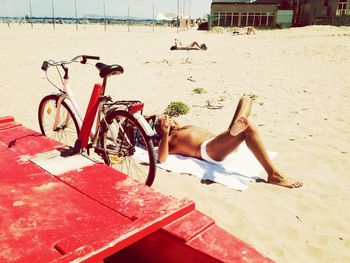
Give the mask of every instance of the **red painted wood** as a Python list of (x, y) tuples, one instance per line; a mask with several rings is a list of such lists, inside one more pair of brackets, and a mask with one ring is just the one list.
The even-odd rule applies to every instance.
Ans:
[[(117, 173), (112, 168), (100, 163), (94, 165), (85, 167), (78, 171), (74, 171), (68, 172), (60, 176), (60, 180), (61, 180), (82, 192), (88, 195), (115, 210), (132, 219), (141, 218), (147, 214), (153, 213), (155, 210), (160, 213), (165, 212), (178, 204), (179, 201), (173, 197), (161, 195), (153, 189), (149, 187), (144, 187), (142, 183), (132, 180), (128, 176), (121, 173)], [(187, 202), (193, 205), (193, 201), (185, 200), (181, 202)]]
[(187, 243), (190, 246), (194, 248), (212, 256), (223, 262), (241, 262), (260, 263), (275, 262), (257, 251), (251, 246), (232, 235), (228, 234), (226, 231), (219, 227), (215, 224)]
[(0, 117), (0, 131), (3, 130), (4, 130), (16, 127), (22, 125), (19, 123), (15, 122), (13, 117), (11, 116), (6, 116), (4, 117)]
[(14, 127), (10, 126), (7, 129), (0, 131), (0, 142), (10, 149), (10, 150), (15, 152), (20, 155), (34, 155), (41, 152), (45, 152), (57, 148), (65, 146), (58, 142), (44, 136), (40, 133), (34, 131), (23, 126), (18, 126)]
[(0, 171), (0, 208), (1, 214), (0, 225), (1, 229), (0, 250), (0, 262), (47, 262), (62, 256), (53, 246), (61, 240), (74, 235), (87, 244), (93, 242), (97, 239), (103, 239), (105, 235), (111, 233), (121, 227), (133, 222), (131, 220), (99, 204), (94, 200), (79, 192), (50, 175), (29, 161), (23, 160), (15, 153), (0, 145), (0, 161), (7, 163)]
[[(54, 246), (54, 247), (59, 253), (63, 255), (71, 252), (85, 245), (84, 242), (74, 235), (72, 235), (57, 242)], [(93, 251), (92, 250), (91, 248), (89, 252)]]
[(0, 210), (3, 214), (0, 218), (0, 262), (47, 262), (53, 260), (60, 262), (69, 262), (76, 259), (96, 262), (113, 254), (188, 213), (194, 209), (194, 202), (187, 200), (179, 201), (173, 198), (162, 195), (142, 184), (134, 182), (125, 175), (102, 164), (96, 164), (79, 171), (68, 172), (61, 176), (53, 176), (27, 159), (32, 155), (45, 150), (51, 150), (59, 144), (39, 134), (24, 127), (17, 128), (0, 131), (0, 160), (1, 164), (0, 175)]
[(176, 262), (184, 262), (189, 263), (206, 262), (210, 263), (215, 262), (243, 262), (270, 263), (275, 261), (268, 258), (254, 249), (254, 248), (225, 231), (216, 225), (211, 223), (211, 219), (197, 210), (195, 210), (187, 215), (162, 228), (160, 231), (155, 232), (106, 259), (105, 262), (131, 262), (127, 260), (132, 258), (134, 262), (147, 262), (158, 263), (165, 262), (169, 263)]
[(214, 263), (223, 262), (208, 254), (194, 248), (179, 240), (174, 238), (163, 231), (158, 231), (133, 244), (113, 255), (105, 259), (104, 262), (108, 263), (121, 262), (132, 262), (167, 263)]
[(9, 123), (14, 122), (14, 118), (11, 116), (2, 116), (4, 117), (0, 117), (0, 124), (6, 123), (11, 122)]
[(198, 210), (194, 210), (194, 211), (171, 223), (164, 227), (163, 226), (163, 230), (168, 234), (182, 241), (183, 242), (187, 242), (207, 229), (216, 222), (211, 218), (205, 215)]
[(14, 119), (8, 118), (3, 123), (8, 127), (0, 131), (0, 246), (0, 262), (99, 262), (103, 260), (107, 262), (189, 262), (274, 262), (250, 246), (217, 226), (211, 218), (196, 210), (193, 202), (189, 200), (178, 200), (169, 196), (165, 196), (146, 186), (129, 178), (125, 175), (102, 164), (95, 164), (76, 171), (70, 171), (58, 176), (53, 176), (30, 161), (30, 156), (57, 148), (63, 145), (22, 126), (13, 127)]

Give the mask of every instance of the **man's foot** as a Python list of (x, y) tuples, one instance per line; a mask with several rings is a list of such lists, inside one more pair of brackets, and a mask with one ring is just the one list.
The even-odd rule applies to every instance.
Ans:
[(249, 122), (247, 118), (243, 116), (242, 116), (234, 122), (234, 123), (230, 129), (230, 131), (229, 131), (232, 136), (235, 136), (239, 134), (245, 130), (249, 125)]
[(302, 186), (303, 184), (302, 182), (298, 181), (297, 181), (293, 183), (288, 183), (288, 181), (278, 172), (274, 172), (273, 174), (268, 176), (268, 178), (267, 182), (271, 184), (273, 184), (284, 187), (289, 188), (298, 188)]

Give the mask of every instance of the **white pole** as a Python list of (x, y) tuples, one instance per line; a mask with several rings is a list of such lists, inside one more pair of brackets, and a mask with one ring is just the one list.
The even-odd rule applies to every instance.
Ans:
[(191, 0), (187, 1), (189, 2), (189, 9), (188, 11), (189, 15), (188, 13), (189, 19), (189, 25), (191, 28)]
[(182, 17), (186, 16), (185, 15), (185, 10), (186, 0), (183, 0), (182, 14)]
[(106, 32), (106, 1), (103, 2), (104, 16), (104, 29)]
[(30, 15), (30, 19), (31, 23), (30, 21), (31, 25), (32, 30), (33, 28), (32, 15), (32, 11), (31, 0), (29, 0)]
[(128, 23), (127, 21), (128, 25), (128, 32), (130, 32), (130, 23), (129, 19), (130, 13), (130, 8), (128, 5), (128, 18), (127, 19)]
[(76, 30), (78, 30), (78, 25), (77, 10), (77, 5), (76, 0), (74, 0), (75, 8), (75, 12), (76, 26)]
[[(184, 21), (186, 21), (185, 16), (185, 12), (186, 0), (183, 0), (182, 15), (183, 22)], [(187, 28), (184, 29), (187, 30)], [(185, 25), (186, 27), (186, 22)]]
[(179, 31), (179, 0), (177, 2), (177, 34)]
[(8, 0), (6, 2), (6, 10), (7, 16), (6, 14), (8, 27), (10, 29), (9, 14), (9, 4)]
[(154, 32), (155, 18), (155, 17), (154, 10), (155, 12), (154, 3), (153, 5), (153, 32)]
[(54, 5), (54, 0), (50, 1), (52, 2), (52, 13), (53, 27), (55, 31), (55, 20)]

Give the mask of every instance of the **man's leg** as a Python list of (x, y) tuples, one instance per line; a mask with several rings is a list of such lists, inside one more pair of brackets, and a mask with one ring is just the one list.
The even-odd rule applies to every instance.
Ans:
[(182, 44), (179, 40), (175, 39), (175, 45), (178, 49), (178, 47), (182, 47)]
[(229, 127), (230, 130), (232, 126), (236, 120), (242, 116), (248, 118), (250, 115), (251, 110), (253, 101), (250, 97), (246, 96), (242, 96), (240, 99), (236, 108), (235, 113)]
[[(250, 97), (246, 96), (242, 96), (239, 101), (235, 111), (235, 113), (227, 131), (220, 134), (211, 140), (207, 145), (207, 152), (209, 156), (215, 160), (220, 161), (224, 159), (231, 153), (236, 150), (239, 145), (244, 141), (244, 137), (242, 132), (248, 127), (249, 123), (247, 118), (249, 117), (251, 110), (253, 101)], [(221, 151), (217, 151), (218, 148)]]
[(196, 47), (200, 48), (200, 46), (197, 42), (193, 42), (187, 47), (195, 47), (196, 45)]
[(269, 157), (265, 147), (263, 144), (258, 132), (254, 126), (250, 125), (242, 132), (244, 135), (244, 139), (248, 147), (249, 148), (268, 174), (268, 178), (267, 182), (270, 183), (282, 186), (289, 188), (297, 188), (302, 186), (303, 184), (297, 181), (293, 183), (288, 183), (286, 179), (282, 176)]
[[(252, 124), (248, 123), (243, 128), (239, 127), (237, 129), (239, 133), (233, 136), (230, 133), (230, 129), (224, 132), (213, 138), (207, 145), (207, 154), (213, 159), (219, 161), (224, 160), (230, 153), (234, 152), (244, 140), (249, 148), (268, 174), (268, 178), (267, 182), (273, 184), (283, 186), (289, 188), (295, 188), (303, 186), (301, 182), (295, 182), (291, 184), (284, 178), (272, 162), (267, 153), (266, 149), (263, 144), (256, 128)], [(241, 122), (246, 117), (242, 116), (236, 120), (231, 128), (231, 130), (234, 129), (238, 122)]]
[[(234, 136), (231, 135), (229, 130), (222, 133), (212, 139), (207, 145), (207, 153), (211, 158), (215, 160), (220, 161), (224, 160), (228, 155), (235, 151), (240, 144), (245, 141), (248, 147), (252, 152), (256, 158), (264, 168), (268, 175), (267, 182), (273, 184), (283, 186), (289, 188), (297, 188), (303, 185), (301, 182), (295, 182), (291, 184), (284, 178), (272, 162), (261, 140), (257, 130), (252, 124), (248, 123), (248, 125), (239, 133)], [(239, 120), (241, 119), (237, 119), (233, 126), (234, 127)]]

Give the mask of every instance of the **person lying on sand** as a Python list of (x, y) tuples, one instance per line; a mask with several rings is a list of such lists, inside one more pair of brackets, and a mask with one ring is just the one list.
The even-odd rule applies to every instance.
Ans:
[(234, 115), (228, 129), (217, 135), (201, 127), (190, 125), (181, 125), (175, 120), (164, 114), (159, 116), (155, 123), (155, 130), (161, 137), (158, 146), (158, 162), (162, 163), (166, 161), (169, 154), (179, 154), (205, 160), (214, 163), (219, 163), (226, 160), (224, 159), (237, 150), (238, 146), (244, 141), (268, 174), (267, 183), (273, 184), (289, 188), (296, 188), (301, 187), (304, 183), (297, 181), (291, 184), (286, 180), (275, 166), (270, 159), (264, 146), (260, 138), (258, 131), (248, 119), (250, 114), (253, 100), (248, 96), (243, 96), (239, 101)]
[(254, 35), (255, 33), (255, 29), (252, 27), (251, 26), (247, 27), (247, 29), (246, 34), (249, 35), (253, 33)]
[(246, 28), (246, 32), (245, 33), (241, 33), (239, 29), (238, 28), (234, 28), (234, 31), (231, 33), (234, 35), (249, 35), (253, 33), (254, 34), (255, 34), (255, 30), (254, 27), (249, 26)]
[(181, 42), (176, 39), (175, 40), (175, 45), (170, 48), (170, 50), (207, 50), (207, 46), (204, 43), (200, 45), (196, 42), (195, 41), (190, 44), (186, 46), (182, 46)]

